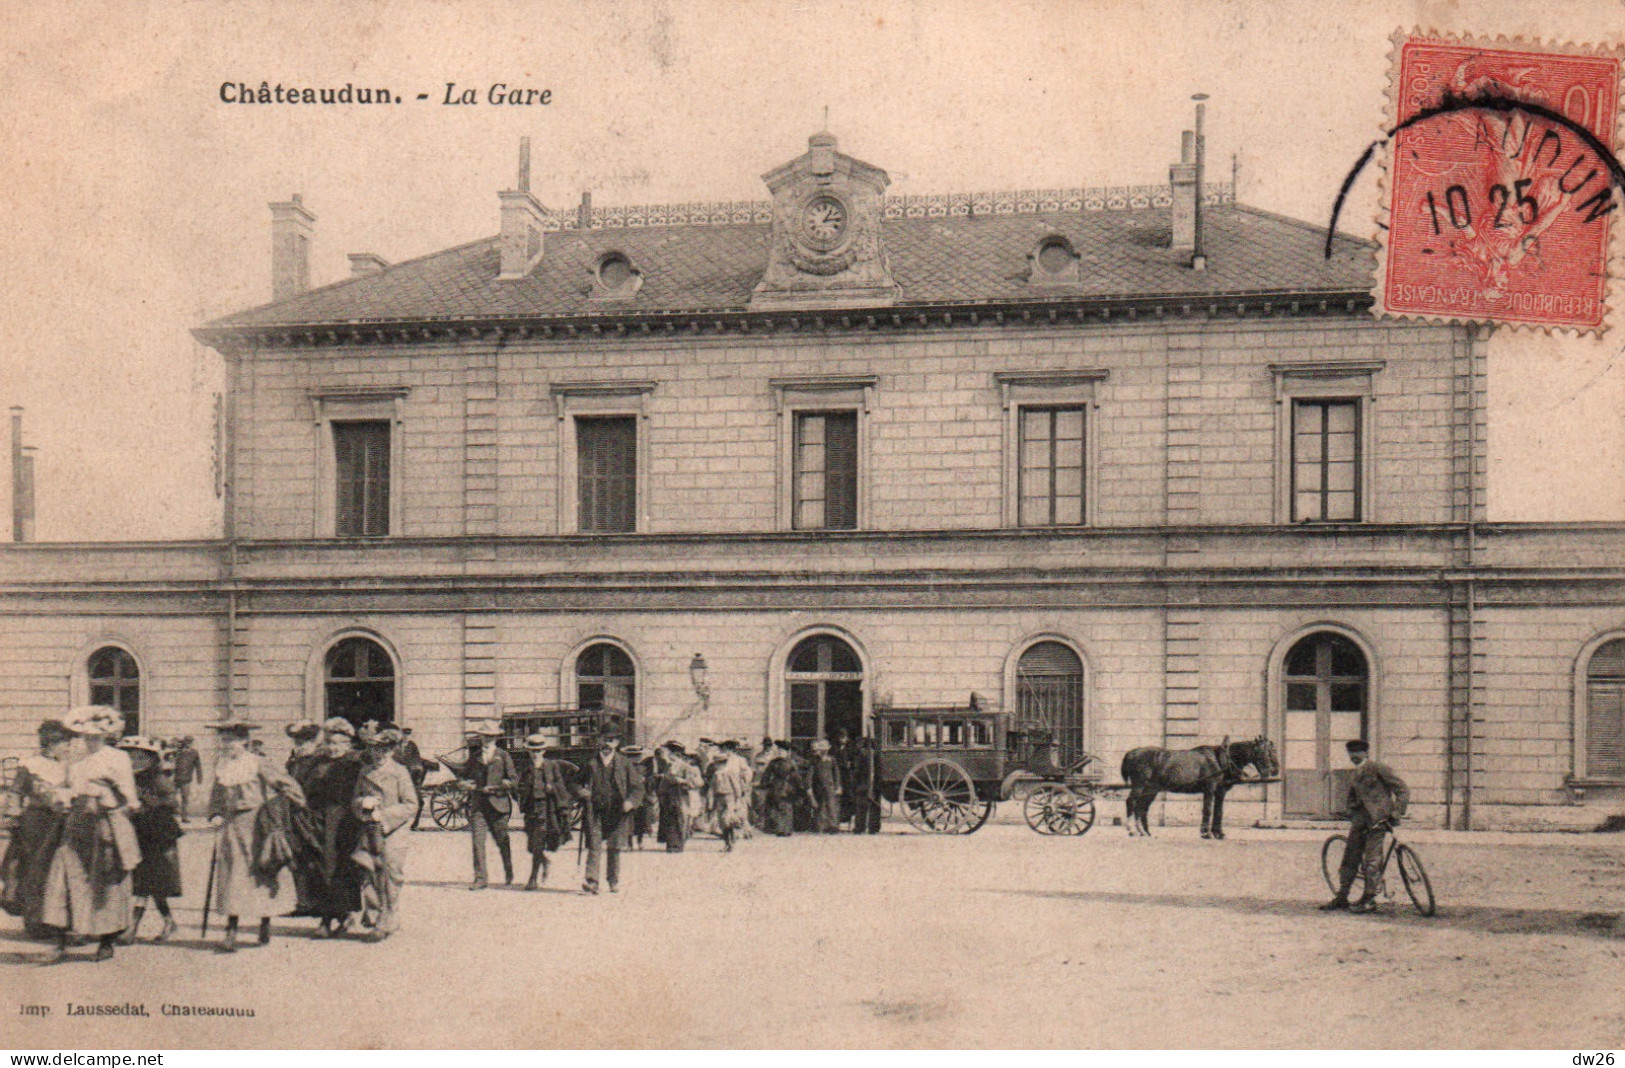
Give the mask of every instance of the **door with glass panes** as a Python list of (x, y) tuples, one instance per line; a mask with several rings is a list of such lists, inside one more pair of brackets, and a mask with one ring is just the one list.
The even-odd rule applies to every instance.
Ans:
[(853, 649), (841, 639), (828, 635), (815, 635), (798, 644), (789, 657), (786, 673), (789, 739), (793, 742), (808, 742), (821, 738), (834, 741), (843, 729), (852, 738), (863, 736), (863, 674), (861, 662)]
[(1344, 798), (1353, 767), (1347, 757), (1345, 742), (1356, 739), (1369, 740), (1369, 671), (1365, 655), (1353, 641), (1337, 633), (1321, 632), (1302, 638), (1288, 653), (1283, 666), (1284, 747), (1282, 765), (1285, 816), (1305, 818), (1325, 818), (1342, 813)]

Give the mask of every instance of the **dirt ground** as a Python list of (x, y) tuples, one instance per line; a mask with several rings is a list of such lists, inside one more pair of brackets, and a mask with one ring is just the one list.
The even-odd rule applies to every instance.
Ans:
[[(184, 839), (187, 889), (180, 940), (119, 950), (113, 962), (33, 966), (41, 947), (23, 940), (11, 917), (0, 930), (0, 1044), (24, 1048), (648, 1046), (653, 1047), (1530, 1047), (1608, 1050), (1625, 1044), (1625, 835), (1516, 835), (1410, 830), (1441, 899), (1437, 918), (1421, 919), (1403, 902), (1375, 918), (1324, 913), (1318, 849), (1327, 832), (1236, 829), (1225, 843), (1200, 841), (1193, 828), (1164, 828), (1147, 841), (1102, 824), (1080, 839), (1044, 838), (1015, 823), (996, 821), (971, 837), (922, 836), (892, 822), (879, 837), (754, 838), (730, 856), (702, 836), (681, 856), (649, 851), (630, 856), (620, 895), (578, 896), (575, 852), (561, 854), (545, 891), (467, 891), (468, 837), (439, 831), (414, 834), (402, 932), (384, 944), (313, 940), (309, 921), (280, 920), (272, 946), (221, 956), (196, 939), (209, 835), (199, 830)], [(164, 1018), (163, 1004), (252, 1008), (253, 1019)], [(68, 1017), (68, 1004), (144, 1004), (148, 1017)], [(46, 1006), (50, 1016), (24, 1015), (24, 1006)]]

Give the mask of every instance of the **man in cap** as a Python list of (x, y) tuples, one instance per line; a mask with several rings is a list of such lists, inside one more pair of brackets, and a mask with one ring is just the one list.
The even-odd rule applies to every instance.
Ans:
[(373, 729), (370, 723), (361, 733), (363, 756), (353, 804), (355, 813), (363, 828), (352, 859), (363, 873), (360, 896), (361, 923), (369, 929), (372, 941), (381, 941), (397, 929), (399, 900), (404, 881), (404, 864), (407, 840), (407, 827), (418, 807), (417, 791), (409, 773), (393, 756), (402, 741), (402, 732), (390, 726)]
[(473, 879), (470, 890), (484, 890), (488, 885), (486, 858), (486, 838), (493, 838), (502, 861), (506, 884), (513, 882), (513, 866), (509, 836), (509, 820), (512, 810), (511, 794), (518, 785), (518, 775), (511, 757), (496, 743), (503, 733), (496, 724), (482, 723), (469, 730), (465, 750), (467, 759), (460, 763), (446, 763), (469, 793), (469, 820), (473, 865)]
[(586, 772), (577, 782), (576, 795), (584, 804), (582, 828), (588, 850), (587, 866), (582, 891), (588, 894), (598, 894), (601, 863), (611, 893), (618, 891), (621, 851), (629, 846), (631, 815), (642, 803), (644, 795), (643, 777), (631, 760), (619, 752), (620, 733), (616, 728), (606, 727), (600, 734), (598, 752), (588, 759)]
[(192, 784), (200, 784), (203, 778), (200, 757), (194, 746), (194, 736), (186, 735), (179, 738), (173, 757), (173, 772), (174, 782), (180, 798), (180, 818), (185, 819), (191, 811), (190, 802)]
[[(1386, 833), (1405, 815), (1410, 793), (1407, 784), (1385, 763), (1369, 760), (1369, 743), (1356, 739), (1344, 744), (1355, 769), (1346, 794), (1346, 807), (1351, 819), (1350, 829), (1341, 864), (1339, 889), (1333, 899), (1321, 907), (1326, 911), (1345, 909), (1358, 913), (1374, 913)], [(1364, 875), (1364, 888), (1361, 898), (1351, 906), (1348, 896), (1357, 872)]]

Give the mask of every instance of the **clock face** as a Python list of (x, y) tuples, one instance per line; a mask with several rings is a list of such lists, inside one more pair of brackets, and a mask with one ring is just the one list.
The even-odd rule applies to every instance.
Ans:
[(809, 202), (803, 213), (803, 227), (808, 238), (817, 247), (830, 248), (839, 242), (846, 229), (848, 216), (845, 206), (833, 196), (821, 195)]

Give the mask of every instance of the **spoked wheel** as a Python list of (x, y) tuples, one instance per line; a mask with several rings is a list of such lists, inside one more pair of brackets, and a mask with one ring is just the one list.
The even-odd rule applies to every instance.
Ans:
[[(1340, 889), (1340, 869), (1347, 843), (1347, 836), (1341, 833), (1330, 836), (1324, 843), (1321, 854), (1323, 876), (1329, 888), (1336, 894)], [(1351, 896), (1363, 896), (1364, 886), (1363, 872), (1357, 868), (1353, 884), (1350, 891)]]
[(991, 815), (995, 803), (978, 799), (972, 781), (962, 768), (950, 761), (934, 759), (921, 763), (909, 772), (899, 788), (899, 802), (909, 823), (920, 831), (947, 834), (969, 834), (979, 829)]
[(1405, 888), (1419, 912), (1424, 916), (1430, 917), (1435, 914), (1436, 904), (1430, 881), (1419, 857), (1409, 846), (1402, 844), (1397, 847), (1395, 857)]
[(1045, 784), (1034, 789), (1024, 803), (1024, 815), (1029, 826), (1040, 834), (1051, 835), (1082, 835), (1092, 827), (1095, 817), (1095, 806), (1092, 796), (1077, 793), (1065, 785)]
[(469, 818), (467, 794), (453, 786), (443, 785), (435, 788), (429, 799), (429, 811), (436, 825), (447, 830), (458, 830), (467, 826)]

